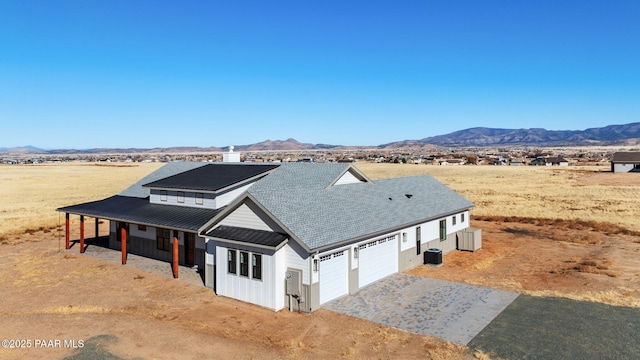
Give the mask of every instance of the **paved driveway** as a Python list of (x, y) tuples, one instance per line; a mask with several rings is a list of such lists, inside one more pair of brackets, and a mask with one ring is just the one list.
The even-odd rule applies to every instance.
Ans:
[(362, 289), (357, 294), (342, 297), (322, 306), (326, 309), (419, 334), (436, 337), (460, 344), (466, 345), (512, 302), (517, 298), (519, 294), (447, 281), (399, 273), (386, 278)]

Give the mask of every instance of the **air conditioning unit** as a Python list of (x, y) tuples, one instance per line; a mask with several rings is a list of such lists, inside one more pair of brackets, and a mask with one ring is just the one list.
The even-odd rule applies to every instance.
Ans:
[(424, 253), (424, 265), (438, 266), (442, 266), (442, 250), (437, 248), (428, 248)]

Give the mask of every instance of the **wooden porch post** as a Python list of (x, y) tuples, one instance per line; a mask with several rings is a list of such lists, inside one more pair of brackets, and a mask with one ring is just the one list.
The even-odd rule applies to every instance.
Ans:
[(173, 243), (173, 274), (174, 278), (178, 278), (179, 276), (178, 263), (179, 265), (179, 249), (178, 236), (177, 231), (174, 230)]
[(70, 248), (70, 224), (69, 213), (65, 213), (65, 246), (67, 250)]
[(84, 215), (81, 215), (80, 218), (80, 253), (84, 253)]
[(95, 218), (95, 237), (96, 243), (97, 243), (99, 236), (99, 219), (97, 218)]
[(121, 234), (121, 244), (122, 260), (122, 264), (126, 266), (127, 254), (127, 248), (126, 250), (127, 242), (127, 232), (125, 226), (121, 226), (121, 230), (120, 228)]

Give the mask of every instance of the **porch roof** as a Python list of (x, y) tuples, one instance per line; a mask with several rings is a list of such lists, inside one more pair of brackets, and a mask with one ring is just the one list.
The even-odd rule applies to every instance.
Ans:
[(207, 233), (207, 237), (218, 238), (218, 239), (229, 240), (236, 242), (247, 243), (247, 245), (257, 245), (259, 246), (275, 248), (287, 239), (288, 235), (270, 231), (253, 229), (222, 225)]
[(150, 204), (148, 198), (141, 198), (116, 195), (106, 199), (58, 208), (57, 211), (87, 216), (112, 220), (180, 230), (196, 232), (202, 226), (223, 209), (216, 209), (216, 210), (157, 204)]

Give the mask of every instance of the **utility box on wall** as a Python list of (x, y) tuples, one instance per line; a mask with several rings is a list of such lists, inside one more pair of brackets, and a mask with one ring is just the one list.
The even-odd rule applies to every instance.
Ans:
[(302, 288), (301, 279), (301, 271), (297, 270), (291, 270), (291, 269), (286, 272), (286, 295), (293, 295), (300, 296), (302, 292), (301, 293)]
[(477, 228), (468, 228), (458, 232), (457, 235), (457, 244), (458, 250), (472, 251), (473, 252), (481, 248), (482, 242), (482, 233), (481, 229)]

